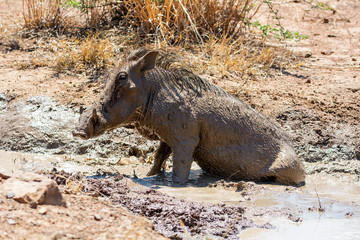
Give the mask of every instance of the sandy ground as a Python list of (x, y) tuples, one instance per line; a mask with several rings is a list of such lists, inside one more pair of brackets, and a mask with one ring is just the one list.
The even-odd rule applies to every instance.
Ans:
[[(308, 184), (305, 189), (288, 189), (276, 186), (257, 186), (240, 194), (226, 184), (216, 184), (215, 188), (208, 185), (218, 181), (199, 175), (196, 168), (192, 175), (195, 180), (183, 189), (168, 184), (168, 176), (152, 179), (145, 178), (144, 174), (151, 165), (140, 163), (139, 158), (148, 159), (152, 152), (151, 144), (130, 132), (121, 130), (100, 140), (101, 150), (95, 148), (96, 143), (73, 143), (70, 148), (54, 145), (48, 140), (54, 137), (65, 140), (77, 113), (76, 107), (83, 104), (90, 104), (96, 97), (98, 85), (92, 83), (84, 76), (59, 74), (44, 66), (34, 69), (21, 67), (34, 56), (28, 49), (35, 43), (28, 40), (20, 42), (20, 49), (8, 51), (10, 38), (0, 45), (0, 94), (0, 119), (7, 120), (0, 126), (2, 149), (0, 160), (7, 171), (38, 171), (45, 166), (49, 169), (57, 165), (71, 172), (81, 169), (88, 174), (95, 174), (98, 169), (107, 172), (122, 172), (139, 178), (140, 183), (176, 197), (192, 201), (219, 203), (220, 202), (241, 203), (250, 222), (246, 227), (270, 223), (274, 225), (287, 226), (283, 236), (301, 239), (286, 234), (291, 231), (296, 232), (288, 223), (274, 221), (276, 209), (280, 218), (302, 226), (301, 231), (308, 233), (313, 219), (328, 214), (329, 218), (339, 220), (327, 224), (317, 239), (328, 239), (335, 236), (347, 237), (347, 234), (329, 236), (326, 232), (326, 227), (348, 233), (351, 240), (360, 234), (358, 229), (360, 205), (359, 193), (360, 165), (360, 36), (360, 1), (328, 1), (335, 10), (321, 10), (306, 2), (296, 1), (276, 1), (273, 6), (279, 10), (285, 28), (308, 35), (309, 39), (298, 42), (287, 40), (287, 47), (305, 59), (297, 67), (283, 70), (274, 69), (266, 78), (261, 77), (245, 84), (246, 91), (240, 91), (239, 96), (289, 133), (299, 156), (305, 164), (308, 177)], [(6, 199), (0, 201), (0, 239), (19, 239), (25, 236), (29, 239), (84, 239), (159, 238), (160, 234), (153, 230), (152, 223), (145, 219), (133, 215), (119, 206), (109, 193), (107, 202), (98, 197), (94, 198), (81, 195), (64, 194), (69, 206), (65, 208), (47, 206), (46, 214)], [(71, 113), (62, 133), (58, 135), (31, 134), (22, 135), (31, 120), (20, 118), (18, 112), (31, 112), (34, 120), (38, 111), (49, 112), (48, 108), (38, 106), (49, 101), (24, 101), (34, 96), (50, 96), (58, 105), (49, 102), (51, 108)], [(20, 2), (0, 0), (0, 22), (13, 21), (21, 8)], [(272, 239), (256, 229), (254, 233), (245, 231), (243, 239)], [(116, 150), (116, 144), (120, 144), (122, 155), (110, 161), (105, 158)], [(95, 149), (105, 159), (95, 160), (86, 149)], [(319, 214), (318, 192), (326, 209), (324, 215)], [(271, 18), (263, 14), (258, 18), (264, 23), (275, 24)], [(125, 137), (108, 143), (106, 139), (117, 134)], [(85, 149), (75, 154), (89, 154), (85, 157), (73, 156), (74, 149)], [(35, 150), (27, 147), (28, 141), (37, 146)], [(94, 213), (103, 216), (100, 222), (94, 218)], [(14, 129), (13, 133), (5, 134), (6, 129)], [(125, 159), (123, 167), (119, 163), (119, 159)], [(53, 113), (47, 122), (52, 124)], [(236, 85), (240, 79), (231, 79)], [(39, 126), (32, 126), (30, 133)], [(299, 233), (298, 237), (310, 237)], [(112, 149), (109, 153), (101, 149)], [(303, 225), (298, 218), (304, 218)], [(308, 205), (314, 209), (307, 211)], [(14, 118), (9, 118), (10, 111)], [(274, 239), (282, 239), (275, 235)]]

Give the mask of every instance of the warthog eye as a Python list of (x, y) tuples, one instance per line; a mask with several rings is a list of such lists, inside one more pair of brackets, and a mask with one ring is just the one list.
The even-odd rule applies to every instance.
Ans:
[(128, 78), (128, 74), (125, 72), (119, 72), (116, 77), (116, 78), (119, 82), (120, 79), (120, 81), (125, 80)]

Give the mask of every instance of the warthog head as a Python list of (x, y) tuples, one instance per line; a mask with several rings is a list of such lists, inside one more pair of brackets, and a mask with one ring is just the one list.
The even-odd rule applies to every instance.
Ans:
[(87, 139), (101, 135), (104, 131), (116, 128), (124, 124), (132, 122), (135, 116), (137, 111), (146, 105), (146, 101), (148, 97), (149, 92), (144, 85), (145, 78), (143, 73), (154, 68), (157, 54), (157, 52), (142, 49), (134, 52), (115, 69), (111, 73), (99, 100), (96, 102), (84, 112), (80, 111), (81, 115), (79, 120), (79, 124), (73, 132), (73, 135), (85, 139)]

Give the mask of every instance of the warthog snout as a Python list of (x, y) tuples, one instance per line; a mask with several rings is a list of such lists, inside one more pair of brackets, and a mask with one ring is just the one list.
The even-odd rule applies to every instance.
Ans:
[[(96, 127), (100, 124), (96, 109), (94, 108), (88, 111), (83, 112), (83, 108), (80, 108), (80, 112), (81, 114), (80, 119), (80, 123), (79, 125), (72, 133), (74, 137), (79, 137), (83, 139), (88, 139), (94, 135), (94, 131)], [(90, 112), (90, 111), (91, 111), (91, 115)]]
[(85, 132), (78, 129), (74, 129), (76, 130), (72, 131), (72, 135), (75, 137), (80, 137), (81, 139), (85, 139), (85, 140), (89, 138)]

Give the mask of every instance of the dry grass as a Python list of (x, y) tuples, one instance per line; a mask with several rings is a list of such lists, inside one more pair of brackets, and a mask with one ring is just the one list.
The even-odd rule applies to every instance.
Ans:
[(6, 46), (7, 50), (18, 50), (20, 47), (19, 43), (20, 41), (20, 37), (18, 36), (18, 32), (20, 28), (16, 18), (6, 17), (0, 17), (0, 45)]
[(56, 70), (61, 72), (68, 71), (83, 72), (92, 73), (100, 71), (104, 69), (113, 64), (115, 60), (114, 53), (114, 47), (111, 41), (107, 39), (102, 39), (97, 35), (93, 35), (95, 36), (90, 36), (84, 39), (76, 39), (72, 41), (63, 40), (54, 44), (53, 44), (52, 48), (55, 53), (54, 66)]
[(61, 0), (22, 0), (23, 8), (23, 12), (24, 28), (33, 28), (40, 29), (47, 28), (45, 29), (52, 28), (56, 28), (62, 25), (62, 20), (61, 5)]
[(161, 0), (157, 1), (147, 0), (124, 0), (123, 2), (126, 10), (124, 18), (124, 26), (131, 26), (129, 30), (135, 30), (138, 34), (138, 38), (147, 41), (151, 40), (156, 42), (158, 46), (171, 45), (175, 45), (181, 43), (203, 43), (214, 36), (218, 39), (224, 37), (231, 39), (236, 39), (245, 32), (246, 22), (250, 20), (262, 2), (257, 3), (252, 0), (225, 0), (221, 1), (215, 0)]
[(122, 15), (122, 11), (118, 11), (120, 10), (122, 5), (122, 1), (118, 0), (83, 0), (80, 6), (78, 7), (82, 12), (86, 18), (87, 26), (91, 27), (92, 28), (97, 28), (101, 27), (102, 24), (107, 24), (112, 18), (117, 17), (121, 17), (116, 15)]
[(232, 41), (226, 37), (221, 39), (208, 41), (198, 54), (204, 59), (206, 59), (200, 67), (200, 69), (206, 69), (211, 74), (218, 74), (222, 77), (226, 76), (230, 73), (236, 76), (241, 76), (249, 74), (255, 74), (254, 69), (263, 68), (269, 68), (272, 64), (274, 62), (275, 52), (273, 48), (264, 46), (263, 47), (259, 46), (255, 47), (248, 44), (241, 37), (235, 41)]

